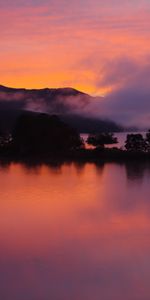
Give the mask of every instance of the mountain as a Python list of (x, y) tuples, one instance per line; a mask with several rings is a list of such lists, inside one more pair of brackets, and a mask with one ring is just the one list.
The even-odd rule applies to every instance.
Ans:
[(6, 130), (10, 131), (14, 124), (18, 116), (21, 112), (25, 110), (39, 112), (43, 112), (51, 114), (56, 114), (61, 116), (66, 122), (74, 127), (81, 132), (90, 132), (103, 130), (110, 131), (121, 131), (124, 129), (119, 125), (114, 122), (106, 120), (103, 120), (97, 117), (90, 116), (90, 107), (94, 102), (94, 97), (82, 92), (72, 88), (56, 88), (33, 89), (15, 88), (7, 87), (0, 85), (0, 122), (2, 127)]
[(105, 132), (120, 132), (124, 131), (124, 128), (120, 125), (110, 120), (102, 120), (98, 118), (94, 117), (85, 116), (69, 114), (70, 115), (64, 115), (60, 116), (62, 120), (66, 123), (67, 123), (74, 128), (76, 128), (78, 132), (82, 133), (86, 133)]
[(10, 109), (24, 109), (36, 111), (43, 111), (51, 113), (66, 113), (73, 110), (74, 111), (85, 106), (89, 103), (91, 97), (86, 94), (71, 88), (67, 88), (49, 89), (48, 88), (42, 89), (30, 89), (32, 90), (24, 89), (20, 89), (8, 88), (0, 85), (0, 109), (6, 108)]

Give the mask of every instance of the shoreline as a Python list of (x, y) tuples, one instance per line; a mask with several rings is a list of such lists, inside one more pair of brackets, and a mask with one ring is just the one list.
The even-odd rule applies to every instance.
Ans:
[(78, 163), (93, 163), (97, 164), (110, 162), (119, 163), (134, 162), (138, 163), (143, 162), (150, 162), (150, 152), (145, 152), (129, 151), (118, 149), (117, 148), (113, 149), (106, 148), (102, 150), (100, 149), (82, 149), (74, 151), (71, 151), (67, 153), (46, 153), (42, 154), (38, 153), (28, 154), (21, 154), (8, 152), (4, 153), (0, 153), (0, 164), (7, 163), (19, 163), (40, 164), (52, 164), (71, 163), (73, 162)]

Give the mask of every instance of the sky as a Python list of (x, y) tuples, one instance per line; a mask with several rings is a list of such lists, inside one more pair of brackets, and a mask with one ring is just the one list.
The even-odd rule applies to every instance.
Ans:
[[(104, 96), (103, 104), (110, 104), (118, 110), (121, 108), (120, 117), (125, 112), (124, 119), (128, 118), (128, 113), (134, 112), (137, 104), (137, 110), (141, 111), (141, 103), (146, 108), (144, 112), (146, 113), (149, 106), (150, 88), (150, 0), (144, 0), (39, 0), (0, 0), (0, 34), (1, 38), (0, 43), (1, 75), (0, 84), (13, 87), (39, 88), (48, 87), (72, 87), (91, 94), (96, 95)], [(148, 122), (150, 118), (149, 113), (146, 117)], [(104, 106), (104, 110), (108, 112), (108, 108)], [(146, 116), (142, 115), (141, 122)]]

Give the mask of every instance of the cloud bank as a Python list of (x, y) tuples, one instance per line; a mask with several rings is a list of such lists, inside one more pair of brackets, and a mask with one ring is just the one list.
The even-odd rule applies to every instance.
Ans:
[[(99, 117), (108, 118), (114, 120), (127, 126), (150, 127), (150, 61), (149, 56), (141, 62), (139, 62), (128, 57), (122, 57), (117, 60), (109, 61), (102, 66), (103, 72), (102, 71), (103, 76), (99, 79), (98, 75), (96, 85), (106, 87), (110, 86), (110, 92), (103, 97), (95, 97), (94, 99), (87, 108), (87, 113)], [(99, 73), (101, 74), (101, 70)]]

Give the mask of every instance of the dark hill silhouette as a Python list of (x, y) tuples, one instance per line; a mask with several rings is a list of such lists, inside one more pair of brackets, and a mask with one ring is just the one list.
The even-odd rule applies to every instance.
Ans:
[(16, 153), (21, 154), (29, 155), (38, 154), (47, 154), (54, 153), (52, 154), (61, 153), (65, 153), (69, 151), (80, 149), (83, 145), (82, 141), (79, 134), (73, 129), (60, 120), (56, 115), (51, 116), (43, 113), (26, 112), (20, 116), (17, 120), (14, 128), (12, 137), (13, 141), (13, 146)]
[(10, 131), (17, 117), (25, 110), (31, 111), (42, 112), (59, 115), (63, 118), (65, 122), (77, 129), (80, 132), (84, 132), (109, 131), (121, 131), (124, 129), (114, 122), (107, 120), (103, 120), (89, 116), (85, 116), (84, 110), (93, 99), (92, 97), (87, 94), (72, 88), (65, 88), (51, 89), (47, 88), (41, 89), (35, 89), (13, 88), (7, 87), (0, 85), (0, 119), (3, 127), (6, 131)]
[(68, 124), (77, 130), (78, 132), (83, 133), (87, 133), (106, 132), (119, 132), (124, 131), (124, 128), (120, 125), (112, 121), (108, 120), (102, 120), (97, 118), (91, 117), (82, 116), (73, 114), (68, 114), (70, 115), (62, 115), (61, 118), (63, 120)]

